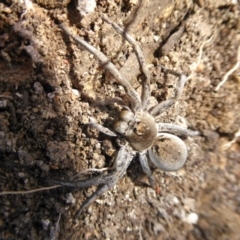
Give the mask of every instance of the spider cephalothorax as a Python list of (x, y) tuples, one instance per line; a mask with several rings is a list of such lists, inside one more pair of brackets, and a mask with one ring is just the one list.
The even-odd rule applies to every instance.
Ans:
[(199, 133), (187, 129), (174, 124), (158, 122), (158, 116), (174, 104), (177, 99), (181, 96), (187, 77), (183, 75), (164, 68), (163, 69), (179, 77), (179, 81), (176, 87), (175, 96), (156, 105), (156, 106), (149, 108), (148, 103), (150, 96), (150, 79), (147, 67), (140, 47), (134, 39), (116, 24), (111, 22), (105, 16), (101, 16), (105, 21), (113, 26), (133, 47), (138, 59), (143, 76), (143, 84), (141, 98), (128, 81), (120, 73), (104, 54), (80, 38), (72, 34), (64, 24), (60, 25), (61, 29), (79, 43), (87, 50), (93, 54), (101, 63), (114, 77), (116, 81), (124, 87), (126, 94), (129, 98), (130, 106), (124, 105), (121, 110), (112, 130), (94, 122), (88, 124), (96, 128), (107, 135), (125, 140), (119, 141), (119, 150), (116, 155), (114, 166), (101, 173), (101, 175), (84, 180), (73, 181), (67, 180), (48, 180), (48, 182), (55, 183), (65, 186), (81, 188), (81, 189), (93, 186), (97, 186), (97, 190), (85, 201), (77, 212), (76, 217), (98, 197), (110, 188), (114, 186), (125, 173), (134, 156), (137, 154), (144, 172), (148, 176), (151, 186), (154, 187), (155, 183), (149, 164), (150, 160), (156, 167), (166, 171), (175, 171), (181, 168), (184, 164), (188, 155), (186, 144), (177, 136), (194, 136)]
[(157, 137), (157, 126), (156, 126), (154, 118), (152, 116), (145, 112), (138, 112), (135, 114), (132, 112), (128, 110), (124, 110), (120, 112), (120, 120), (115, 123), (114, 128), (115, 131), (123, 135), (128, 141), (131, 147), (135, 150), (140, 152), (145, 150), (149, 148), (154, 142)]

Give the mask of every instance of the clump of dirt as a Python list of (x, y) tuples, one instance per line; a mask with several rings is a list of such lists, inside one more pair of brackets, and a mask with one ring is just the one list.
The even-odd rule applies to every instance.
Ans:
[[(240, 167), (240, 142), (239, 137), (240, 121), (239, 68), (229, 77), (227, 82), (216, 92), (216, 87), (221, 81), (224, 75), (237, 63), (237, 50), (240, 44), (240, 4), (223, 1), (167, 1), (112, 1), (98, 0), (94, 12), (81, 16), (74, 1), (29, 1), (5, 0), (0, 3), (0, 199), (0, 239), (177, 239), (239, 239), (240, 211), (239, 171)], [(94, 118), (99, 123), (111, 128), (118, 114), (112, 99), (126, 102), (127, 98), (124, 91), (90, 53), (80, 47), (59, 29), (59, 24), (64, 22), (72, 31), (106, 54), (137, 91), (141, 90), (139, 66), (132, 47), (99, 16), (104, 13), (108, 18), (122, 26), (141, 44), (151, 75), (151, 102), (160, 102), (173, 96), (177, 82), (177, 78), (163, 72), (160, 65), (192, 77), (187, 83), (182, 96), (171, 109), (159, 116), (161, 121), (178, 124), (200, 132), (200, 136), (185, 139), (189, 152), (188, 162), (182, 169), (174, 173), (155, 171), (154, 176), (159, 184), (157, 192), (146, 185), (147, 179), (142, 172), (138, 159), (134, 159), (123, 179), (111, 190), (106, 193), (88, 208), (81, 216), (77, 224), (73, 220), (73, 216), (81, 204), (95, 189), (81, 190), (61, 187), (24, 194), (20, 192), (46, 187), (45, 178), (70, 179), (80, 171), (90, 168), (102, 168), (112, 164), (114, 154), (118, 149), (115, 139), (107, 137), (87, 125), (90, 119)], [(5, 191), (15, 191), (9, 194)]]

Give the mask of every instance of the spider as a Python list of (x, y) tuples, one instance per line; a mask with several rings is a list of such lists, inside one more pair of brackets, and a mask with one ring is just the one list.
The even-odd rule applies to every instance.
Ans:
[(148, 162), (150, 161), (158, 168), (164, 171), (175, 171), (181, 168), (186, 161), (188, 154), (187, 148), (184, 142), (177, 136), (194, 136), (198, 135), (198, 131), (192, 131), (177, 125), (169, 123), (162, 123), (157, 121), (158, 116), (172, 106), (181, 95), (187, 78), (186, 76), (164, 68), (166, 71), (180, 78), (176, 88), (174, 97), (164, 101), (149, 109), (148, 102), (151, 94), (150, 89), (150, 78), (149, 74), (142, 51), (138, 43), (125, 31), (115, 23), (111, 22), (106, 16), (102, 15), (103, 20), (109, 24), (119, 33), (132, 45), (137, 57), (143, 76), (142, 92), (141, 97), (139, 95), (131, 85), (127, 79), (122, 75), (105, 55), (94, 47), (79, 37), (72, 34), (65, 24), (60, 24), (60, 27), (64, 32), (97, 58), (106, 70), (110, 72), (118, 83), (123, 86), (130, 103), (130, 107), (124, 105), (120, 111), (118, 120), (116, 121), (112, 130), (94, 122), (88, 124), (96, 128), (101, 132), (107, 135), (118, 139), (119, 146), (119, 150), (116, 155), (114, 161), (114, 166), (106, 171), (97, 176), (82, 180), (66, 180), (50, 179), (46, 182), (54, 183), (65, 186), (83, 189), (93, 186), (97, 186), (96, 191), (88, 198), (83, 202), (80, 208), (77, 212), (75, 218), (78, 218), (83, 211), (102, 194), (115, 185), (122, 178), (135, 155), (137, 154), (144, 173), (147, 175), (151, 186), (155, 188), (155, 180)]

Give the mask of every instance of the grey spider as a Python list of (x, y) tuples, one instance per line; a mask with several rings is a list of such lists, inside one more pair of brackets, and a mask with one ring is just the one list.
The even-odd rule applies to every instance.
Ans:
[(90, 197), (85, 200), (76, 214), (76, 218), (93, 202), (106, 191), (113, 186), (122, 178), (133, 158), (137, 153), (144, 173), (148, 176), (151, 186), (155, 187), (155, 181), (149, 165), (149, 160), (158, 168), (165, 171), (175, 171), (181, 168), (186, 161), (188, 154), (187, 148), (184, 142), (177, 136), (194, 136), (198, 135), (198, 131), (192, 131), (177, 125), (169, 123), (162, 123), (155, 120), (158, 116), (172, 106), (181, 95), (183, 91), (184, 85), (187, 80), (187, 76), (165, 69), (169, 72), (179, 77), (179, 81), (176, 88), (174, 97), (164, 101), (149, 109), (148, 104), (149, 98), (151, 94), (150, 89), (150, 77), (143, 55), (142, 51), (139, 45), (132, 37), (116, 24), (112, 22), (106, 17), (102, 16), (105, 22), (109, 24), (127, 40), (132, 45), (137, 57), (143, 76), (142, 93), (141, 98), (125, 77), (122, 75), (105, 55), (94, 47), (79, 37), (74, 35), (70, 31), (64, 24), (59, 24), (63, 31), (96, 57), (104, 67), (104, 68), (110, 72), (118, 83), (123, 86), (130, 102), (130, 107), (124, 106), (120, 112), (119, 117), (114, 126), (114, 131), (94, 122), (90, 123), (91, 126), (96, 128), (107, 135), (120, 139), (119, 144), (120, 148), (115, 158), (114, 166), (98, 176), (83, 180), (59, 180), (49, 179), (48, 182), (59, 184), (65, 186), (83, 189), (93, 186), (97, 186), (96, 190)]

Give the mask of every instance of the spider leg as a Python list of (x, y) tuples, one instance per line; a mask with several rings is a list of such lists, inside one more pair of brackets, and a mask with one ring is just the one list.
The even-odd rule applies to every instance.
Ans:
[(59, 184), (63, 186), (78, 188), (83, 189), (88, 188), (93, 186), (97, 186), (102, 183), (103, 179), (103, 177), (102, 175), (98, 175), (100, 176), (93, 177), (89, 179), (74, 181), (76, 180), (70, 180), (52, 179), (47, 179), (43, 181), (45, 182), (55, 184)]
[(98, 188), (92, 195), (83, 202), (81, 206), (77, 212), (75, 216), (75, 219), (79, 218), (79, 217), (83, 211), (91, 205), (91, 203), (92, 203), (100, 196), (110, 188), (113, 186), (108, 185), (104, 185), (100, 187), (98, 187)]
[(130, 163), (133, 157), (131, 153), (129, 153), (122, 147), (118, 153), (115, 164), (115, 168), (111, 175), (109, 174), (102, 178), (101, 182), (101, 186), (100, 184), (97, 189), (90, 197), (85, 200), (77, 212), (75, 216), (75, 219), (77, 219), (85, 209), (89, 207), (92, 202), (93, 202), (100, 196), (109, 189), (116, 185), (117, 182), (122, 178), (126, 171), (126, 170)]
[(175, 96), (171, 98), (160, 103), (153, 108), (149, 111), (152, 116), (156, 117), (172, 106), (175, 102), (175, 101), (181, 97), (184, 87), (185, 84), (188, 79), (187, 78), (185, 75), (177, 73), (177, 72), (171, 70), (165, 69), (165, 70), (174, 75), (179, 77), (180, 79), (176, 87), (175, 92)]
[(93, 202), (100, 196), (110, 188), (111, 188), (122, 178), (126, 171), (129, 165), (132, 160), (134, 152), (129, 152), (130, 148), (128, 146), (124, 146), (119, 150), (115, 163), (115, 169), (109, 174), (102, 178), (101, 185), (99, 185), (97, 189), (90, 197), (85, 200), (76, 214), (75, 219), (79, 217), (82, 212)]
[(146, 152), (141, 152), (140, 154), (139, 152), (139, 157), (140, 163), (145, 174), (148, 176), (149, 182), (151, 186), (151, 187), (155, 188), (155, 180), (152, 174), (152, 172), (149, 166), (148, 161), (146, 154)]
[(113, 169), (106, 175), (103, 174), (99, 176), (84, 180), (75, 181), (67, 180), (58, 180), (52, 179), (46, 180), (46, 182), (63, 185), (64, 186), (78, 188), (82, 189), (87, 188), (93, 186), (99, 186), (95, 193), (94, 193), (87, 199), (84, 202), (78, 211), (76, 215), (76, 219), (81, 214), (83, 210), (89, 206), (95, 199), (101, 195), (110, 188), (112, 187), (122, 178), (126, 171), (135, 153), (128, 145), (123, 145), (120, 149), (117, 154), (115, 161), (115, 165)]
[(60, 28), (68, 35), (74, 39), (77, 43), (81, 44), (84, 48), (95, 56), (100, 62), (103, 67), (111, 73), (118, 83), (122, 85), (124, 88), (131, 102), (131, 106), (133, 111), (135, 111), (139, 109), (141, 105), (141, 100), (138, 94), (125, 77), (121, 75), (121, 74), (116, 68), (110, 60), (101, 52), (81, 38), (71, 33), (69, 29), (67, 28), (65, 24), (59, 24)]
[(107, 128), (97, 123), (91, 122), (92, 123), (88, 123), (88, 125), (95, 128), (101, 132), (109, 136), (113, 137), (117, 137), (117, 133), (116, 135), (114, 132)]
[(179, 136), (186, 136), (184, 137), (191, 136), (195, 136), (199, 135), (199, 132), (197, 131), (193, 131), (177, 125), (176, 124), (166, 123), (157, 123), (158, 133), (166, 132), (169, 133)]
[(131, 158), (133, 157), (131, 153), (129, 158), (129, 156), (128, 152), (129, 148), (128, 146), (122, 146), (118, 152), (115, 160), (115, 164), (112, 171), (106, 175), (100, 175), (89, 179), (79, 180), (71, 180), (51, 179), (46, 179), (45, 182), (51, 183), (58, 184), (69, 187), (80, 188), (82, 189), (91, 187), (92, 186), (97, 186), (101, 184), (105, 184), (112, 181), (112, 179), (119, 178), (121, 178), (125, 172), (132, 159)]
[(132, 159), (132, 156), (127, 154), (127, 152), (123, 152), (126, 150), (121, 148), (116, 159), (116, 162), (114, 171), (110, 174), (109, 174), (102, 178), (101, 183), (93, 194), (85, 200), (79, 209), (76, 214), (75, 219), (77, 219), (85, 209), (89, 207), (92, 202), (93, 202), (100, 196), (109, 189), (113, 187), (124, 174)]
[(83, 170), (79, 172), (74, 176), (73, 176), (72, 180), (73, 179), (78, 176), (80, 175), (84, 175), (89, 173), (90, 172), (94, 173), (92, 172), (98, 173), (106, 171), (112, 169), (110, 168), (99, 168), (101, 169), (97, 168), (88, 168), (90, 169)]
[(142, 104), (143, 110), (146, 110), (149, 97), (150, 97), (150, 77), (146, 62), (145, 61), (141, 48), (138, 42), (133, 38), (122, 28), (115, 23), (109, 20), (106, 16), (102, 14), (101, 17), (109, 24), (119, 33), (132, 45), (137, 57), (141, 70), (144, 76), (143, 86), (141, 100), (142, 100)]

